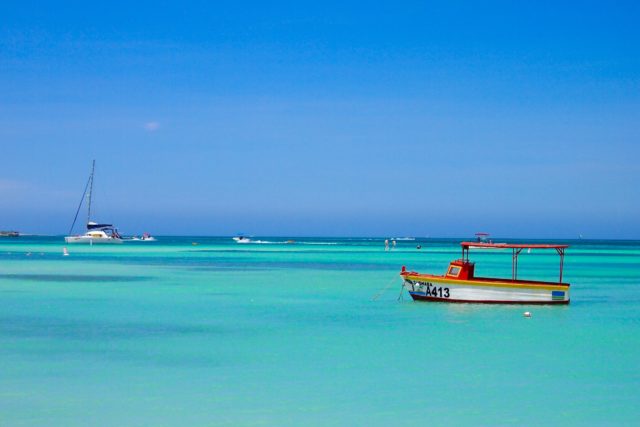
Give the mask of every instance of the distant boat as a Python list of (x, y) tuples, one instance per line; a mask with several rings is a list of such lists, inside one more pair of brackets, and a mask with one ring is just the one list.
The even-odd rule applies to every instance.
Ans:
[(490, 238), (490, 234), (489, 233), (479, 232), (477, 233), (475, 233), (476, 238), (476, 242), (487, 243), (492, 243)]
[(232, 238), (232, 239), (238, 243), (246, 244), (244, 243), (251, 243), (252, 241), (252, 240), (244, 236), (237, 236)]
[[(117, 230), (112, 224), (98, 223), (91, 221), (91, 209), (93, 182), (95, 169), (95, 159), (92, 164), (92, 169), (75, 216), (71, 227), (69, 231), (70, 235), (65, 237), (65, 242), (69, 243), (106, 244), (122, 243), (123, 241)], [(85, 195), (87, 200), (88, 209), (86, 229), (87, 233), (80, 235), (71, 235), (77, 219), (80, 210), (85, 199)]]
[(0, 237), (19, 237), (20, 235), (20, 233), (16, 231), (0, 231)]
[(146, 242), (157, 241), (157, 239), (152, 236), (148, 233), (145, 232), (141, 237), (139, 237), (135, 236), (131, 238), (125, 239), (127, 241)]
[[(483, 243), (494, 244), (498, 246), (506, 244), (503, 242), (497, 243), (492, 240), (490, 235), (489, 233), (481, 232), (477, 232), (479, 233), (475, 233), (475, 242), (479, 243)], [(499, 247), (494, 247), (494, 249), (502, 249)]]

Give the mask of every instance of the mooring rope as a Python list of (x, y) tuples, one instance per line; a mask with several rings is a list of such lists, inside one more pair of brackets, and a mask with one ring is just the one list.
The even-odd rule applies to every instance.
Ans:
[(401, 286), (399, 295), (397, 299), (398, 303), (399, 302), (403, 301), (404, 293), (404, 282)]
[(396, 273), (396, 275), (385, 285), (385, 287), (380, 290), (377, 294), (372, 297), (371, 301), (375, 301), (387, 290), (393, 285), (394, 281), (395, 281), (399, 278)]

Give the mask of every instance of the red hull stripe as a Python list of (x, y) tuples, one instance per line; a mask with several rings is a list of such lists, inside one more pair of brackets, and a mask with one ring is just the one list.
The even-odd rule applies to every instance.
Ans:
[(512, 301), (490, 300), (464, 300), (447, 298), (429, 297), (412, 293), (410, 293), (411, 297), (415, 300), (421, 301), (438, 302), (468, 303), (473, 303), (500, 304), (510, 304), (533, 305), (531, 304), (540, 305), (550, 305), (569, 304), (569, 300), (563, 301), (555, 300), (557, 301)]
[(404, 278), (409, 278), (410, 280), (423, 281), (436, 281), (444, 283), (446, 282), (464, 285), (477, 286), (508, 285), (515, 288), (520, 287), (531, 287), (535, 286), (560, 288), (558, 287), (570, 288), (570, 284), (567, 283), (555, 282), (530, 281), (526, 280), (514, 280), (501, 278), (475, 277), (471, 279), (460, 279), (452, 278), (440, 275), (426, 274), (424, 273), (404, 271), (399, 274)]

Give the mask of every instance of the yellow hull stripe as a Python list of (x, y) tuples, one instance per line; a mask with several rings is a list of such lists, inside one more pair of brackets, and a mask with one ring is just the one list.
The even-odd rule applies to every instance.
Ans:
[(465, 280), (451, 279), (441, 276), (419, 275), (408, 275), (404, 277), (410, 280), (423, 281), (428, 281), (440, 283), (448, 283), (468, 286), (489, 287), (518, 288), (516, 289), (547, 290), (567, 290), (570, 285), (560, 285), (562, 284), (555, 285), (547, 284), (543, 285), (521, 284), (517, 284), (504, 282), (488, 281), (469, 281)]

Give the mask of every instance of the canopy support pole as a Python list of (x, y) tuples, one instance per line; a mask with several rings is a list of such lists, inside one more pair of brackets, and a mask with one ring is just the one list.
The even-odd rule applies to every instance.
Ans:
[(517, 280), (518, 264), (518, 257), (521, 252), (524, 248), (513, 248), (512, 253), (512, 280)]
[(469, 260), (469, 247), (462, 246), (462, 258), (463, 262), (468, 262)]
[(559, 283), (562, 283), (563, 273), (564, 253), (564, 248), (556, 248), (556, 250), (560, 257), (560, 266), (559, 279)]

